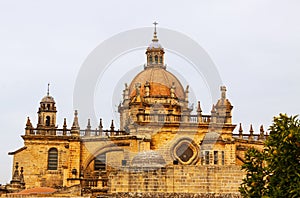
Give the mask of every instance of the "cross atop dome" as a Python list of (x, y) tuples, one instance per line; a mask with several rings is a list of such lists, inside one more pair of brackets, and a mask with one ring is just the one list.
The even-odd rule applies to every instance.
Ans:
[(157, 35), (157, 31), (156, 27), (158, 23), (156, 21), (152, 24), (154, 24), (154, 35), (152, 40), (153, 42), (157, 42), (158, 40)]

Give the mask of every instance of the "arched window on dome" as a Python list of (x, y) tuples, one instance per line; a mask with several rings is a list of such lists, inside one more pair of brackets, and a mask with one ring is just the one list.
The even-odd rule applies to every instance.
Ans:
[(160, 57), (160, 64), (162, 64), (163, 59), (164, 58)]
[(151, 55), (150, 54), (149, 59), (150, 65), (152, 63), (153, 59)]
[(159, 56), (155, 55), (155, 62), (157, 65), (158, 61), (158, 57)]
[(50, 126), (50, 116), (46, 116), (46, 126)]
[(57, 170), (58, 166), (58, 150), (55, 148), (50, 148), (48, 152), (48, 170)]

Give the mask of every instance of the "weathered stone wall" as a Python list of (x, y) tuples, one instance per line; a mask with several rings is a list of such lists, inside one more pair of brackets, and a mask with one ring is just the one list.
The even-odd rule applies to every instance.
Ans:
[[(31, 140), (25, 141), (25, 145), (26, 149), (23, 150), (14, 154), (14, 166), (18, 162), (20, 167), (24, 167), (24, 179), (26, 184), (26, 188), (30, 188), (39, 186), (44, 187), (48, 187), (63, 186), (63, 176), (64, 168), (68, 167), (69, 151), (67, 145), (69, 144), (67, 140), (60, 139), (56, 140), (42, 140)], [(58, 152), (58, 170), (47, 170), (48, 162), (48, 152), (50, 148), (57, 148)], [(16, 169), (13, 167), (13, 171)]]
[(111, 173), (109, 177), (109, 185), (111, 193), (124, 192), (146, 192), (189, 193), (237, 193), (244, 174), (241, 170), (240, 166), (231, 165), (229, 166), (191, 166), (174, 165), (154, 170), (150, 170), (146, 168), (142, 169), (128, 167)]

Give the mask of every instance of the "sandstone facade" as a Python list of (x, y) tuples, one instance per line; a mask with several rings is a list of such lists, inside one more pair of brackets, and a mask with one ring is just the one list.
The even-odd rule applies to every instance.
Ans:
[(238, 197), (238, 189), (244, 174), (240, 166), (243, 162), (244, 152), (251, 147), (261, 148), (265, 137), (263, 128), (259, 134), (254, 134), (251, 127), (250, 134), (244, 134), (240, 125), (239, 134), (233, 134), (236, 125), (232, 123), (232, 106), (226, 95), (226, 87), (221, 86), (220, 98), (213, 107), (209, 115), (203, 114), (199, 101), (195, 113), (189, 106), (189, 87), (184, 88), (175, 75), (167, 71), (164, 58), (165, 51), (159, 43), (155, 30), (153, 41), (146, 50), (147, 62), (144, 68), (132, 81), (130, 85), (126, 84), (123, 93), (123, 100), (118, 109), (120, 116), (120, 129), (116, 130), (113, 121), (109, 129), (104, 130), (101, 119), (98, 128), (93, 131), (89, 120), (86, 129), (80, 129), (78, 122), (78, 112), (75, 111), (73, 125), (69, 128), (64, 120), (64, 127), (59, 130), (56, 126), (56, 104), (54, 99), (49, 93), (41, 100), (38, 115), (37, 127), (33, 127), (29, 117), (26, 124), (25, 133), (22, 137), (24, 141), (24, 147), (10, 153), (14, 158), (14, 164), (19, 163), (24, 169), (24, 177), (26, 188), (41, 187), (50, 187), (59, 188), (79, 185), (82, 193), (89, 193), (103, 195), (115, 194), (121, 197), (130, 197), (129, 192), (135, 195), (141, 193), (145, 196), (163, 195), (167, 197), (171, 194), (175, 197), (197, 197), (204, 195), (208, 197)]

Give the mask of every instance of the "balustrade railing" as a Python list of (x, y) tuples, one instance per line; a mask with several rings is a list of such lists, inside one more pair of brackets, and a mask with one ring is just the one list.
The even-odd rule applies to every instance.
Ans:
[[(186, 115), (186, 119), (185, 120), (185, 115), (181, 115), (165, 114), (139, 114), (138, 117), (138, 121), (141, 122), (149, 122), (168, 123), (178, 123), (188, 121), (186, 122), (195, 123), (209, 123), (211, 119), (210, 120), (211, 116), (209, 115), (202, 115), (200, 116), (196, 115)], [(199, 120), (200, 119), (202, 120)]]
[[(29, 133), (26, 133), (26, 135), (36, 135), (55, 136), (71, 136), (71, 129), (48, 129), (40, 128), (42, 129), (35, 128), (31, 128), (33, 129), (29, 129)], [(104, 136), (102, 137), (109, 136), (115, 136), (128, 135), (128, 133), (124, 131), (118, 131), (120, 130), (115, 131), (107, 130), (101, 130), (97, 129), (93, 130), (86, 129), (84, 130), (80, 130), (79, 132), (79, 136), (83, 137), (88, 136), (100, 136), (98, 137)]]
[(98, 178), (96, 179), (90, 178), (86, 179), (84, 179), (82, 180), (83, 184), (83, 187), (86, 188), (100, 188), (107, 187), (108, 178)]
[(244, 134), (234, 133), (233, 132), (232, 137), (233, 137), (237, 139), (248, 140), (256, 141), (259, 140), (263, 140), (267, 139), (268, 135), (269, 134), (260, 134), (254, 133), (256, 134), (249, 134), (251, 133), (247, 134), (243, 133)]

